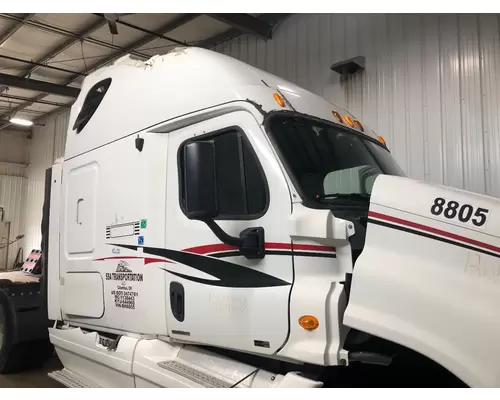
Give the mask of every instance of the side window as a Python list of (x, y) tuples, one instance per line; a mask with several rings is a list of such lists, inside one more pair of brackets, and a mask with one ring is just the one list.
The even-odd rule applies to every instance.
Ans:
[[(217, 219), (250, 219), (259, 217), (266, 211), (268, 203), (268, 196), (267, 183), (264, 177), (264, 173), (257, 158), (248, 142), (241, 132), (236, 129), (232, 129), (221, 133), (195, 139), (205, 141), (209, 140), (213, 142), (215, 147), (217, 192), (220, 215)], [(184, 193), (182, 177), (180, 173), (180, 193)], [(180, 198), (183, 211), (185, 206), (184, 198)], [(179, 150), (180, 157), (182, 157), (182, 146)]]
[(89, 91), (86, 96), (84, 101), (80, 112), (77, 117), (73, 126), (73, 130), (76, 130), (77, 134), (81, 132), (85, 126), (89, 121), (99, 106), (108, 90), (111, 83), (111, 78), (107, 78), (95, 84)]

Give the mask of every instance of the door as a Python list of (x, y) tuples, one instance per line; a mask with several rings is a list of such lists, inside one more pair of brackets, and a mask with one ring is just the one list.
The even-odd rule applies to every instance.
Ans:
[(100, 169), (97, 160), (87, 157), (73, 159), (63, 164), (63, 202), (61, 246), (62, 274), (61, 288), (63, 312), (68, 315), (95, 318), (101, 318), (104, 313), (104, 302), (103, 281), (101, 275), (96, 271), (92, 271), (92, 258), (94, 254), (96, 243), (96, 223), (98, 178)]
[(147, 134), (141, 152), (136, 145), (136, 136), (132, 135), (66, 161), (63, 166), (60, 246), (61, 274), (62, 279), (61, 294), (62, 309), (65, 316), (73, 322), (140, 334), (167, 334), (165, 303), (159, 300), (165, 297), (164, 272), (155, 267), (163, 261), (156, 257), (144, 257), (140, 246), (163, 247), (165, 242), (165, 211), (167, 170), (168, 134)]
[[(178, 339), (257, 353), (272, 354), (285, 344), (289, 329), (289, 297), (293, 281), (293, 268), (290, 237), (286, 226), (291, 212), (291, 202), (288, 187), (259, 124), (249, 112), (237, 111), (171, 133), (168, 160), (166, 257), (172, 260), (164, 267), (167, 293), (167, 319), (169, 335)], [(238, 248), (223, 244), (205, 223), (188, 219), (183, 211), (182, 171), (179, 165), (179, 151), (192, 140), (211, 140), (215, 145), (217, 190), (220, 215), (215, 222), (228, 234), (237, 237), (245, 228), (262, 227), (265, 233), (265, 255), (263, 259), (250, 260), (240, 254)]]

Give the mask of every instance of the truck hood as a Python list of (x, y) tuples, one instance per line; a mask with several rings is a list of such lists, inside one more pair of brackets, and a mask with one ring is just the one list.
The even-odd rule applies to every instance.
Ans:
[(467, 384), (474, 387), (500, 387), (500, 347), (496, 344), (500, 333), (500, 321), (498, 307), (500, 300), (500, 201), (494, 198), (465, 191), (404, 178), (382, 175), (376, 179), (372, 193), (364, 248), (354, 266), (349, 302), (344, 318), (344, 324), (415, 350), (442, 365)]

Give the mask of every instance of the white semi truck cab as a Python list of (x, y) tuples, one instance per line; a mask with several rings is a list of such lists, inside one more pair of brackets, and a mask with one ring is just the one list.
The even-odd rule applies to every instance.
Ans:
[(65, 368), (51, 376), (69, 386), (138, 387), (324, 387), (354, 384), (397, 386), (411, 376), (410, 385), (500, 386), (499, 312), (500, 296), (500, 202), (495, 198), (407, 179), (382, 140), (363, 122), (345, 110), (289, 82), (224, 55), (200, 48), (179, 48), (144, 62), (127, 57), (86, 77), (80, 94), (72, 108), (64, 158), (51, 167), (46, 279), (50, 340)]

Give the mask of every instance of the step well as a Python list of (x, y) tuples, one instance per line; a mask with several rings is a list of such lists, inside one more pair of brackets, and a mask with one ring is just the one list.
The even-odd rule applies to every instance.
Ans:
[(96, 388), (100, 386), (90, 382), (81, 376), (77, 374), (72, 372), (66, 368), (61, 369), (63, 370), (58, 370), (48, 373), (48, 376), (56, 381), (69, 388)]

